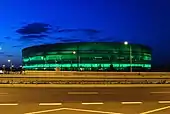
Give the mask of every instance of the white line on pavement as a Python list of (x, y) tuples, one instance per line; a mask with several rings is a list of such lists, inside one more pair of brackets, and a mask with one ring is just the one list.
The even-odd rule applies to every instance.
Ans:
[(158, 92), (151, 92), (149, 93), (156, 94), (170, 94), (170, 91), (162, 91)]
[(34, 112), (24, 113), (27, 114), (38, 114), (42, 113), (53, 112), (63, 110), (66, 108), (57, 108), (59, 109), (54, 109), (41, 111)]
[(87, 112), (95, 113), (106, 114), (123, 114), (121, 113), (117, 113), (111, 112), (99, 111), (93, 110), (79, 109), (69, 108), (65, 108), (65, 110), (70, 110), (74, 111)]
[(95, 113), (104, 114), (123, 114), (121, 113), (109, 112), (101, 111), (91, 110), (81, 109), (67, 108), (57, 108), (59, 109), (55, 109), (40, 111), (34, 112), (24, 113), (27, 114), (38, 114), (43, 113), (52, 112), (64, 110), (69, 110), (74, 111), (87, 112)]
[(164, 107), (152, 110), (140, 113), (141, 114), (148, 114), (156, 112), (170, 108), (170, 106), (166, 106), (168, 107)]
[(97, 92), (68, 92), (68, 94), (73, 95), (84, 94), (88, 95), (86, 94), (100, 94)]
[(5, 104), (0, 104), (0, 106), (15, 106), (19, 104), (16, 103), (3, 103)]
[(82, 103), (83, 105), (87, 105), (100, 104), (105, 104), (101, 102), (93, 102), (91, 103)]
[(121, 104), (142, 104), (142, 102), (121, 102)]
[(8, 95), (8, 93), (0, 93), (0, 95)]
[(43, 106), (48, 105), (62, 105), (62, 103), (39, 103), (39, 105)]
[(162, 104), (166, 103), (164, 104), (169, 103), (170, 103), (170, 101), (158, 101), (158, 103)]

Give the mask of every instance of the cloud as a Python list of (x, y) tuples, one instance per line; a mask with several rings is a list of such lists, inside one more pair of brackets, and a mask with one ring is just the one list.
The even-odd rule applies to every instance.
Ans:
[(44, 34), (40, 35), (42, 34), (38, 35), (25, 35), (20, 37), (19, 40), (20, 41), (26, 41), (39, 40), (43, 40), (43, 39), (48, 37), (48, 35), (42, 35)]
[(7, 36), (3, 37), (6, 39), (13, 39), (11, 37)]
[(30, 23), (32, 24), (27, 24), (27, 25), (20, 28), (21, 29), (16, 30), (16, 32), (22, 35), (26, 35), (37, 34), (47, 33), (52, 29), (51, 26), (51, 25), (44, 23)]
[(66, 42), (77, 42), (77, 40), (71, 39), (62, 39), (59, 41)]
[(12, 48), (22, 47), (22, 45), (15, 45), (11, 47), (14, 47)]
[(4, 42), (0, 42), (0, 45), (6, 43)]
[(108, 42), (112, 42), (116, 40), (116, 38), (111, 36), (112, 37), (102, 37), (97, 39), (97, 41), (103, 41)]
[(61, 29), (56, 32), (64, 33), (77, 32), (83, 32), (87, 34), (91, 34), (89, 35), (93, 34), (96, 34), (101, 32), (95, 29)]
[(11, 56), (10, 54), (5, 56), (9, 57), (13, 57), (15, 55), (12, 55)]
[(76, 29), (72, 28), (74, 29), (70, 28), (72, 29), (60, 29), (56, 32), (61, 33), (69, 34), (68, 35), (68, 37), (57, 37), (56, 39), (61, 41), (62, 42), (82, 42), (89, 41), (87, 42), (91, 41), (95, 41), (96, 38), (99, 38), (97, 37), (100, 32), (101, 34), (101, 31), (94, 29)]
[(0, 52), (0, 55), (4, 55), (6, 53), (4, 52)]
[[(92, 37), (94, 41), (95, 37), (98, 33), (102, 32), (101, 31), (94, 29), (87, 29), (85, 28), (81, 29), (77, 28), (75, 29), (69, 28), (63, 29), (59, 26), (53, 26), (53, 28), (50, 24), (40, 23), (32, 23), (24, 26), (17, 30), (15, 31), (21, 35), (21, 37), (17, 40), (21, 41), (25, 41), (24, 42), (30, 43), (35, 41), (41, 43), (43, 41), (42, 43), (46, 43), (49, 40), (55, 40), (57, 42), (80, 42), (89, 41)], [(64, 37), (60, 35), (65, 35), (68, 37)], [(57, 34), (59, 33), (66, 33), (64, 34)], [(72, 34), (69, 34), (70, 33)], [(59, 35), (61, 36), (58, 36)]]

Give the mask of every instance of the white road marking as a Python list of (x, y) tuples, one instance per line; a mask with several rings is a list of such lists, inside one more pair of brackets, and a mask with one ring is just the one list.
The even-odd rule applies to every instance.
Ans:
[(5, 104), (0, 104), (0, 106), (15, 106), (19, 104), (17, 103), (3, 103)]
[(93, 102), (91, 103), (82, 103), (83, 105), (87, 105), (100, 104), (105, 104), (101, 102)]
[(109, 112), (101, 111), (91, 110), (81, 109), (67, 108), (57, 108), (59, 109), (55, 109), (40, 111), (34, 112), (24, 113), (27, 114), (38, 114), (43, 113), (52, 112), (64, 110), (69, 110), (74, 111), (87, 112), (95, 113), (104, 114), (124, 114), (122, 113)]
[(24, 113), (27, 114), (38, 114), (42, 113), (53, 112), (63, 110), (66, 108), (57, 108), (59, 109), (54, 109), (41, 111), (34, 112)]
[(170, 101), (158, 101), (158, 103), (162, 104), (166, 103), (164, 104), (169, 103), (170, 103)]
[(111, 112), (99, 111), (93, 110), (79, 109), (69, 108), (65, 108), (65, 110), (77, 111), (86, 112), (96, 113), (105, 114), (123, 114), (121, 113), (117, 113)]
[(82, 94), (80, 95), (85, 94), (87, 94), (85, 95), (90, 94), (100, 94), (97, 92), (68, 92), (68, 94), (73, 95), (77, 95)]
[(121, 104), (142, 104), (142, 102), (121, 102)]
[(0, 95), (8, 95), (8, 93), (0, 93)]
[(156, 112), (170, 108), (170, 106), (165, 107), (159, 108), (152, 110), (140, 113), (141, 114), (148, 114)]
[(62, 105), (62, 103), (39, 103), (39, 105), (43, 106), (50, 105), (50, 106), (53, 105)]
[(158, 92), (151, 92), (149, 93), (156, 94), (170, 94), (170, 91), (162, 91)]

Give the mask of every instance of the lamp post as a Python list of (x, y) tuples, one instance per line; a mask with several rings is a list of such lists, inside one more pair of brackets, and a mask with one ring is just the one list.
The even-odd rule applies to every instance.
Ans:
[(130, 44), (126, 41), (125, 40), (124, 45), (129, 45), (129, 53), (130, 65), (130, 72), (132, 72), (132, 49)]
[[(80, 55), (79, 57), (77, 53), (77, 66), (79, 71), (80, 69), (80, 64), (79, 66), (80, 62)], [(73, 51), (73, 54), (76, 54), (76, 51)]]
[(11, 60), (8, 60), (9, 64), (10, 62), (10, 68), (12, 72), (12, 64)]
[(2, 65), (3, 71), (5, 71), (5, 65), (4, 64)]

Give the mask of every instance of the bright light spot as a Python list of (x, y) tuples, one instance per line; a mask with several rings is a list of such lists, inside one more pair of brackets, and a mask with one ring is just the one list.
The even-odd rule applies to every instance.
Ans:
[(73, 54), (76, 54), (76, 51), (73, 51)]
[(126, 41), (123, 43), (126, 45), (128, 45), (128, 42)]
[(11, 60), (8, 60), (9, 63)]

